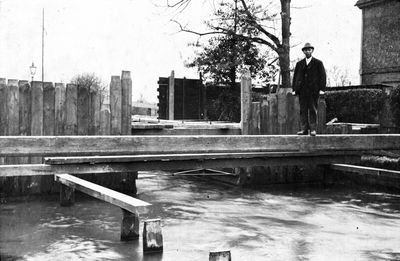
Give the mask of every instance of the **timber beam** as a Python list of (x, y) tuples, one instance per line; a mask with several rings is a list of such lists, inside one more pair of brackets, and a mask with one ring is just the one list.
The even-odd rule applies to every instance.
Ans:
[(360, 162), (361, 155), (356, 152), (336, 152), (327, 153), (245, 153), (241, 154), (237, 153), (225, 154), (221, 153), (207, 154), (188, 154), (156, 155), (144, 155), (117, 157), (113, 156), (109, 157), (90, 157), (50, 158), (45, 161), (49, 164), (13, 165), (8, 165), (0, 166), (0, 176), (26, 176), (49, 175), (62, 173), (79, 174), (120, 173), (137, 171), (164, 170), (201, 169), (264, 166), (295, 165), (319, 165), (341, 163), (351, 164)]
[(400, 150), (400, 134), (370, 134), (368, 135), (319, 135), (315, 137), (290, 135), (237, 135), (161, 136), (4, 136), (0, 137), (0, 157), (7, 156), (84, 156), (119, 155), (198, 153), (267, 152), (283, 151), (287, 152), (306, 151), (311, 152), (347, 150), (367, 151), (372, 150)]

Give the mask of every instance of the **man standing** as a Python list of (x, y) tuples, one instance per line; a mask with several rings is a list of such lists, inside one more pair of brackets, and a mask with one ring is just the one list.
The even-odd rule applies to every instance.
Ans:
[(299, 96), (300, 112), (301, 130), (296, 134), (301, 135), (308, 135), (309, 130), (311, 136), (316, 136), (317, 112), (319, 95), (324, 93), (326, 85), (326, 73), (322, 62), (312, 56), (314, 48), (310, 43), (306, 43), (302, 49), (303, 53), (305, 54), (305, 58), (298, 62), (297, 62), (294, 73), (292, 86), (293, 94)]

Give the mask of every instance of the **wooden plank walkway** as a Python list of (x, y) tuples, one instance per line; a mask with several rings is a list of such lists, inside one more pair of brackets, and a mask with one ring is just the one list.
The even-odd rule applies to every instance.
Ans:
[(101, 173), (120, 173), (136, 171), (164, 170), (200, 169), (246, 167), (261, 166), (295, 165), (348, 163), (358, 163), (361, 156), (359, 152), (353, 151), (327, 151), (325, 152), (273, 152), (233, 153), (208, 153), (186, 154), (127, 155), (117, 156), (94, 156), (64, 157), (48, 158), (45, 160), (46, 164), (14, 165), (8, 165), (0, 166), (0, 176), (27, 176), (50, 175), (57, 173), (84, 174)]
[(151, 204), (118, 192), (98, 185), (76, 177), (68, 174), (55, 174), (55, 181), (74, 189), (82, 192), (96, 198), (107, 202), (134, 213), (141, 207), (151, 206)]
[(87, 156), (122, 155), (159, 154), (216, 153), (251, 152), (312, 152), (356, 150), (360, 152), (374, 150), (400, 150), (400, 134), (381, 134), (371, 135), (320, 135), (316, 137), (289, 135), (242, 135), (182, 136), (4, 136), (0, 137), (0, 156)]

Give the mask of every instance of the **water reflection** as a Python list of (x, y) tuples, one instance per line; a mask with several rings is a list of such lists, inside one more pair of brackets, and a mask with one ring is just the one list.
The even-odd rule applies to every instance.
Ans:
[(185, 178), (158, 176), (142, 177), (137, 181), (140, 198), (154, 204), (141, 214), (141, 221), (147, 218), (161, 218), (164, 240), (164, 253), (142, 255), (142, 239), (132, 242), (119, 242), (122, 211), (114, 206), (100, 201), (79, 197), (74, 207), (64, 208), (58, 206), (57, 198), (44, 201), (10, 202), (1, 205), (0, 218), (0, 251), (2, 260), (121, 260), (208, 260), (208, 251), (216, 249), (230, 249), (234, 260), (400, 260), (399, 244), (400, 240), (400, 195), (386, 193), (333, 188), (335, 189), (312, 188), (269, 190), (244, 190), (223, 185)]

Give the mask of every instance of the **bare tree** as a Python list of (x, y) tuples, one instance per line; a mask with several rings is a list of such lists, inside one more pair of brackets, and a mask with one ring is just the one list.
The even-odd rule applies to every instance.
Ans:
[(83, 73), (81, 74), (76, 75), (71, 79), (71, 83), (81, 87), (87, 88), (91, 93), (94, 92), (98, 92), (100, 95), (101, 99), (100, 101), (102, 105), (106, 99), (107, 101), (108, 93), (108, 85), (103, 82), (95, 73)]
[[(255, 5), (253, 0), (240, 0), (240, 4), (244, 11), (245, 19), (241, 20), (241, 21), (254, 28), (258, 31), (257, 36), (248, 35), (244, 32), (234, 32), (236, 37), (246, 39), (255, 43), (267, 46), (277, 54), (279, 62), (280, 72), (282, 76), (282, 87), (289, 88), (290, 84), (290, 29), (291, 19), (290, 14), (291, 0), (280, 0), (281, 32), (281, 39), (273, 32), (275, 29), (265, 25), (265, 21), (272, 18), (275, 15), (269, 15), (264, 11), (259, 8), (250, 8)], [(225, 34), (232, 33), (232, 28), (229, 28), (214, 26), (212, 31), (204, 32), (198, 32), (187, 28), (175, 20), (172, 20), (179, 25), (181, 31), (195, 34), (201, 36), (216, 34)], [(190, 4), (191, 0), (181, 0), (171, 1), (167, 0), (167, 6), (182, 11)]]
[(327, 76), (328, 86), (346, 86), (351, 84), (351, 82), (349, 78), (349, 71), (347, 68), (343, 70), (339, 66), (335, 65), (328, 70), (328, 72)]

